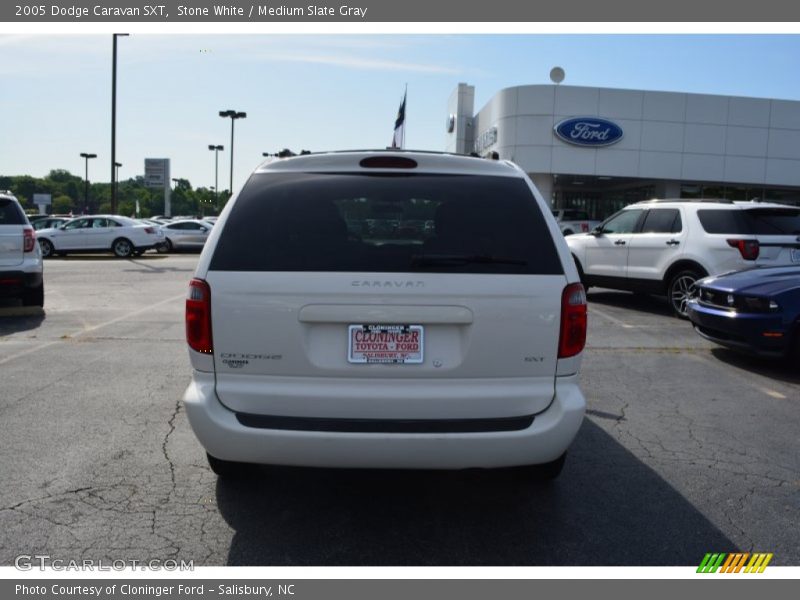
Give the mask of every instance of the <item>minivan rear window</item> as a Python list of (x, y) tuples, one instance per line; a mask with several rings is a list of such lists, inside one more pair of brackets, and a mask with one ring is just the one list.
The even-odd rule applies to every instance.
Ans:
[(26, 224), (27, 219), (15, 201), (5, 198), (0, 198), (0, 225), (22, 225)]
[(247, 182), (225, 223), (210, 264), (210, 270), (229, 271), (418, 272), (520, 274), (563, 274), (563, 269), (547, 224), (525, 180), (505, 177), (428, 174), (276, 173), (255, 175)]

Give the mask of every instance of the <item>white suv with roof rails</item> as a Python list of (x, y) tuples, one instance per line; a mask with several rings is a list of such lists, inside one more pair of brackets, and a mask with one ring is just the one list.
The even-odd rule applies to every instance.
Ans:
[(649, 200), (630, 205), (610, 217), (589, 233), (569, 236), (566, 240), (585, 285), (666, 295), (676, 316), (687, 317), (687, 302), (694, 292), (694, 282), (703, 277), (760, 266), (800, 264), (800, 208), (781, 204), (751, 201), (697, 200), (682, 199), (678, 200)]
[(400, 151), (364, 151), (304, 155), (263, 164), (226, 206), (204, 248), (186, 300), (186, 328), (193, 376), (183, 398), (191, 427), (206, 450), (212, 469), (220, 476), (241, 475), (247, 463), (325, 467), (446, 469), (520, 467), (544, 479), (557, 476), (582, 421), (586, 403), (577, 381), (588, 321), (585, 294), (564, 239), (543, 199), (524, 173), (511, 163), (444, 154)]
[(42, 258), (34, 230), (18, 201), (10, 192), (0, 192), (0, 297), (15, 297), (21, 299), (24, 306), (44, 306), (43, 266)]

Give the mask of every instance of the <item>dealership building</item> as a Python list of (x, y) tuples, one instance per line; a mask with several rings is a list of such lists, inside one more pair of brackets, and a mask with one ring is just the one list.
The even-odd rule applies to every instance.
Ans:
[(648, 198), (725, 198), (733, 200), (760, 200), (800, 204), (800, 101), (683, 93), (553, 85), (528, 85), (504, 89), (496, 93), (482, 109), (474, 113), (475, 87), (460, 83), (448, 101), (446, 151), (486, 156), (496, 152), (500, 159), (509, 159), (524, 169), (555, 208), (585, 208), (593, 218), (603, 218), (627, 204)]

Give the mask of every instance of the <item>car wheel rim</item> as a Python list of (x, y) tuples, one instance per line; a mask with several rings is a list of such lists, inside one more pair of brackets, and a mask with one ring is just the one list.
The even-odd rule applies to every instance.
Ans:
[(124, 257), (128, 256), (131, 252), (131, 248), (129, 243), (123, 241), (119, 241), (115, 246), (115, 250), (118, 255)]
[(672, 305), (675, 311), (682, 316), (687, 316), (687, 303), (694, 296), (696, 278), (690, 275), (683, 275), (673, 281), (671, 292), (671, 299)]
[(41, 251), (44, 258), (48, 258), (51, 254), (51, 250), (49, 244), (45, 242), (44, 242), (40, 244)]

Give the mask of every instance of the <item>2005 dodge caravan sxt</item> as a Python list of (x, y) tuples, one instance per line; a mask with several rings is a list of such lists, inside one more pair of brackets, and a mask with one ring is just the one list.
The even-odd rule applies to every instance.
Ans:
[(313, 154), (266, 163), (255, 171), (218, 220), (202, 254), (186, 300), (186, 330), (194, 378), (183, 396), (188, 418), (217, 475), (241, 474), (247, 463), (331, 467), (459, 469), (465, 468), (526, 467), (539, 477), (556, 477), (583, 418), (585, 402), (577, 381), (586, 332), (586, 297), (569, 250), (545, 202), (523, 172), (511, 163), (437, 153), (376, 151)]

